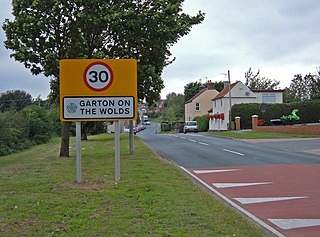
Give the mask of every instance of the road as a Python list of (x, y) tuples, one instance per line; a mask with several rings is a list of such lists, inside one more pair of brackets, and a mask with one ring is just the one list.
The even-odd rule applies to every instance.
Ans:
[[(295, 237), (302, 236), (320, 236), (320, 156), (304, 152), (306, 147), (312, 150), (320, 147), (320, 139), (306, 140), (295, 143), (294, 149), (288, 144), (277, 142), (273, 146), (266, 142), (256, 143), (216, 137), (207, 136), (203, 134), (159, 134), (159, 124), (153, 123), (145, 130), (137, 134), (161, 156), (175, 163), (184, 171), (225, 201), (277, 236), (291, 236)], [(301, 149), (297, 148), (300, 144)]]

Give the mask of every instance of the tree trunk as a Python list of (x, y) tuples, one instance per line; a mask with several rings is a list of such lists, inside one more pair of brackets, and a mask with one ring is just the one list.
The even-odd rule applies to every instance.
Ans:
[(61, 144), (60, 153), (60, 157), (69, 157), (69, 141), (70, 129), (71, 123), (69, 122), (63, 122), (62, 125), (62, 129)]
[(88, 140), (87, 136), (88, 130), (88, 123), (86, 122), (82, 122), (81, 131), (81, 140)]

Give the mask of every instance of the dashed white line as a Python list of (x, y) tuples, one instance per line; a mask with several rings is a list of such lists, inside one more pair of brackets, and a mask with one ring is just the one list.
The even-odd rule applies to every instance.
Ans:
[(187, 139), (190, 141), (195, 143), (198, 142), (192, 139)]
[(221, 149), (224, 151), (235, 154), (242, 156), (244, 156), (244, 154), (234, 151), (226, 149)]
[(208, 146), (209, 144), (201, 142), (197, 142), (202, 145)]

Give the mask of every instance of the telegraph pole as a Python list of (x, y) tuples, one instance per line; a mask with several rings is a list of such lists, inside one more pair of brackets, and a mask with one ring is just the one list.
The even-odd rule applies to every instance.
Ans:
[(232, 122), (231, 113), (231, 105), (232, 107), (231, 98), (231, 87), (230, 74), (230, 70), (228, 70), (228, 74), (229, 90), (229, 130), (231, 130), (231, 120)]

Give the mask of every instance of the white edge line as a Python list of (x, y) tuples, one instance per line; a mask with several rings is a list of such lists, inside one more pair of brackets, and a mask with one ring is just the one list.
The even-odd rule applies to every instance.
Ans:
[(183, 167), (181, 166), (179, 166), (180, 168), (195, 179), (207, 188), (214, 193), (220, 198), (227, 203), (236, 209), (244, 214), (255, 222), (262, 226), (269, 231), (279, 237), (285, 237), (285, 235), (284, 235), (264, 222), (255, 216), (238, 205), (220, 193), (209, 185), (193, 174)]
[(192, 139), (187, 139), (190, 141), (195, 143), (198, 142)]

